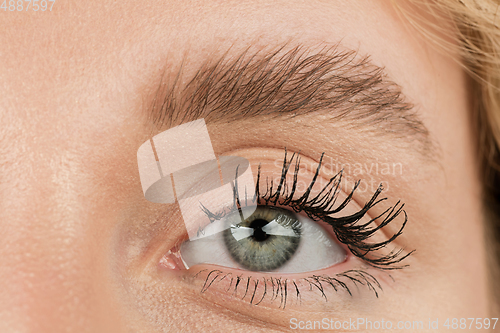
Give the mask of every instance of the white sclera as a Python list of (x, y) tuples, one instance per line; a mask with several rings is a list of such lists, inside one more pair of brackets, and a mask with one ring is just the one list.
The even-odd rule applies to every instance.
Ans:
[[(314, 271), (330, 267), (344, 261), (346, 257), (346, 252), (324, 229), (315, 222), (306, 217), (297, 216), (302, 223), (302, 233), (300, 243), (294, 255), (282, 266), (274, 271), (281, 273), (302, 273)], [(192, 241), (187, 241), (182, 244), (180, 249), (181, 257), (187, 269), (198, 264), (211, 264), (234, 268), (243, 269), (240, 265), (232, 259), (225, 245), (222, 233), (218, 233)], [(225, 225), (231, 225), (232, 221), (224, 221)]]

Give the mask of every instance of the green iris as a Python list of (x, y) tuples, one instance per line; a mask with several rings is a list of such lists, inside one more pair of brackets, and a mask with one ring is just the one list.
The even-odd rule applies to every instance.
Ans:
[[(245, 268), (255, 271), (272, 271), (284, 265), (294, 254), (299, 246), (301, 235), (301, 223), (297, 218), (295, 214), (290, 211), (276, 207), (257, 206), (257, 208), (253, 214), (245, 220), (232, 226), (224, 231), (224, 241), (227, 248), (233, 259)], [(239, 218), (240, 214), (234, 214), (234, 219)]]

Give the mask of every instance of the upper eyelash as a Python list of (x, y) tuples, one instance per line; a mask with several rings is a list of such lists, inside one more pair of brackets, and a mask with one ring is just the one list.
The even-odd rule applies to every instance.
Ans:
[[(266, 190), (265, 194), (260, 194), (261, 165), (259, 165), (254, 194), (251, 199), (253, 203), (269, 205), (278, 205), (287, 206), (297, 213), (304, 213), (310, 218), (316, 221), (321, 220), (331, 226), (339, 241), (347, 246), (353, 255), (363, 260), (371, 266), (385, 270), (401, 269), (409, 265), (396, 265), (412, 254), (414, 250), (404, 254), (404, 249), (394, 250), (382, 256), (376, 256), (376, 251), (382, 249), (401, 235), (409, 219), (404, 209), (404, 203), (398, 202), (364, 224), (357, 224), (367, 213), (374, 206), (388, 199), (379, 197), (384, 188), (380, 185), (369, 200), (357, 213), (340, 217), (332, 217), (331, 215), (341, 212), (352, 200), (354, 194), (360, 183), (360, 179), (356, 182), (344, 201), (336, 206), (337, 199), (340, 191), (343, 169), (331, 178), (315, 197), (310, 198), (312, 189), (318, 178), (324, 155), (322, 154), (314, 175), (305, 192), (299, 198), (293, 199), (297, 188), (298, 173), (300, 166), (300, 154), (293, 153), (288, 161), (286, 148), (279, 182), (277, 186), (273, 181), (266, 178)], [(223, 211), (215, 213), (211, 212), (201, 204), (201, 208), (211, 222), (222, 219), (225, 215), (232, 212), (241, 211), (241, 199), (238, 190), (238, 169), (237, 167), (233, 192), (233, 205), (229, 211)], [(402, 214), (404, 215), (404, 220), (399, 230), (388, 239), (384, 241), (373, 243), (364, 242), (389, 223)], [(291, 189), (290, 190), (286, 179), (294, 159), (295, 164)], [(379, 225), (371, 226), (376, 220), (383, 218), (383, 220)], [(248, 196), (245, 190), (245, 205), (248, 204)]]

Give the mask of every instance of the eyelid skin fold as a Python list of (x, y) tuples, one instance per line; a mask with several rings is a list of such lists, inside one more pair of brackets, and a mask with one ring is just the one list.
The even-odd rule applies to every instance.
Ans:
[[(225, 226), (218, 224), (211, 227), (209, 233), (200, 234), (200, 230), (211, 222), (203, 213), (202, 209), (192, 210), (193, 206), (198, 207), (200, 202), (203, 202), (203, 209), (216, 210), (220, 208), (221, 202), (233, 201), (235, 191), (245, 193), (251, 191), (255, 188), (254, 179), (249, 161), (243, 157), (231, 156), (223, 156), (216, 158), (207, 128), (204, 119), (199, 119), (192, 122), (186, 123), (162, 132), (140, 146), (137, 153), (139, 172), (144, 195), (147, 200), (156, 203), (173, 203), (178, 202), (190, 239), (192, 240), (222, 231)], [(252, 215), (257, 206), (255, 206), (241, 212), (243, 220)]]

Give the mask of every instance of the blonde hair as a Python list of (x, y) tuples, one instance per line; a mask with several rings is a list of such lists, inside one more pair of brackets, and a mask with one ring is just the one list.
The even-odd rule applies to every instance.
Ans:
[[(500, 287), (496, 284), (500, 277), (500, 118), (500, 0), (410, 0), (411, 5), (416, 6), (424, 11), (414, 11), (404, 7), (401, 2), (393, 1), (396, 7), (408, 22), (438, 47), (445, 51), (456, 50), (458, 44), (459, 61), (469, 74), (471, 78), (472, 116), (479, 156), (483, 186), (486, 229), (486, 240), (488, 244), (490, 271), (493, 294), (492, 303), (495, 313), (499, 309), (498, 305), (500, 298)], [(434, 20), (428, 20), (420, 13), (430, 14)], [(449, 29), (450, 25), (455, 29)]]

